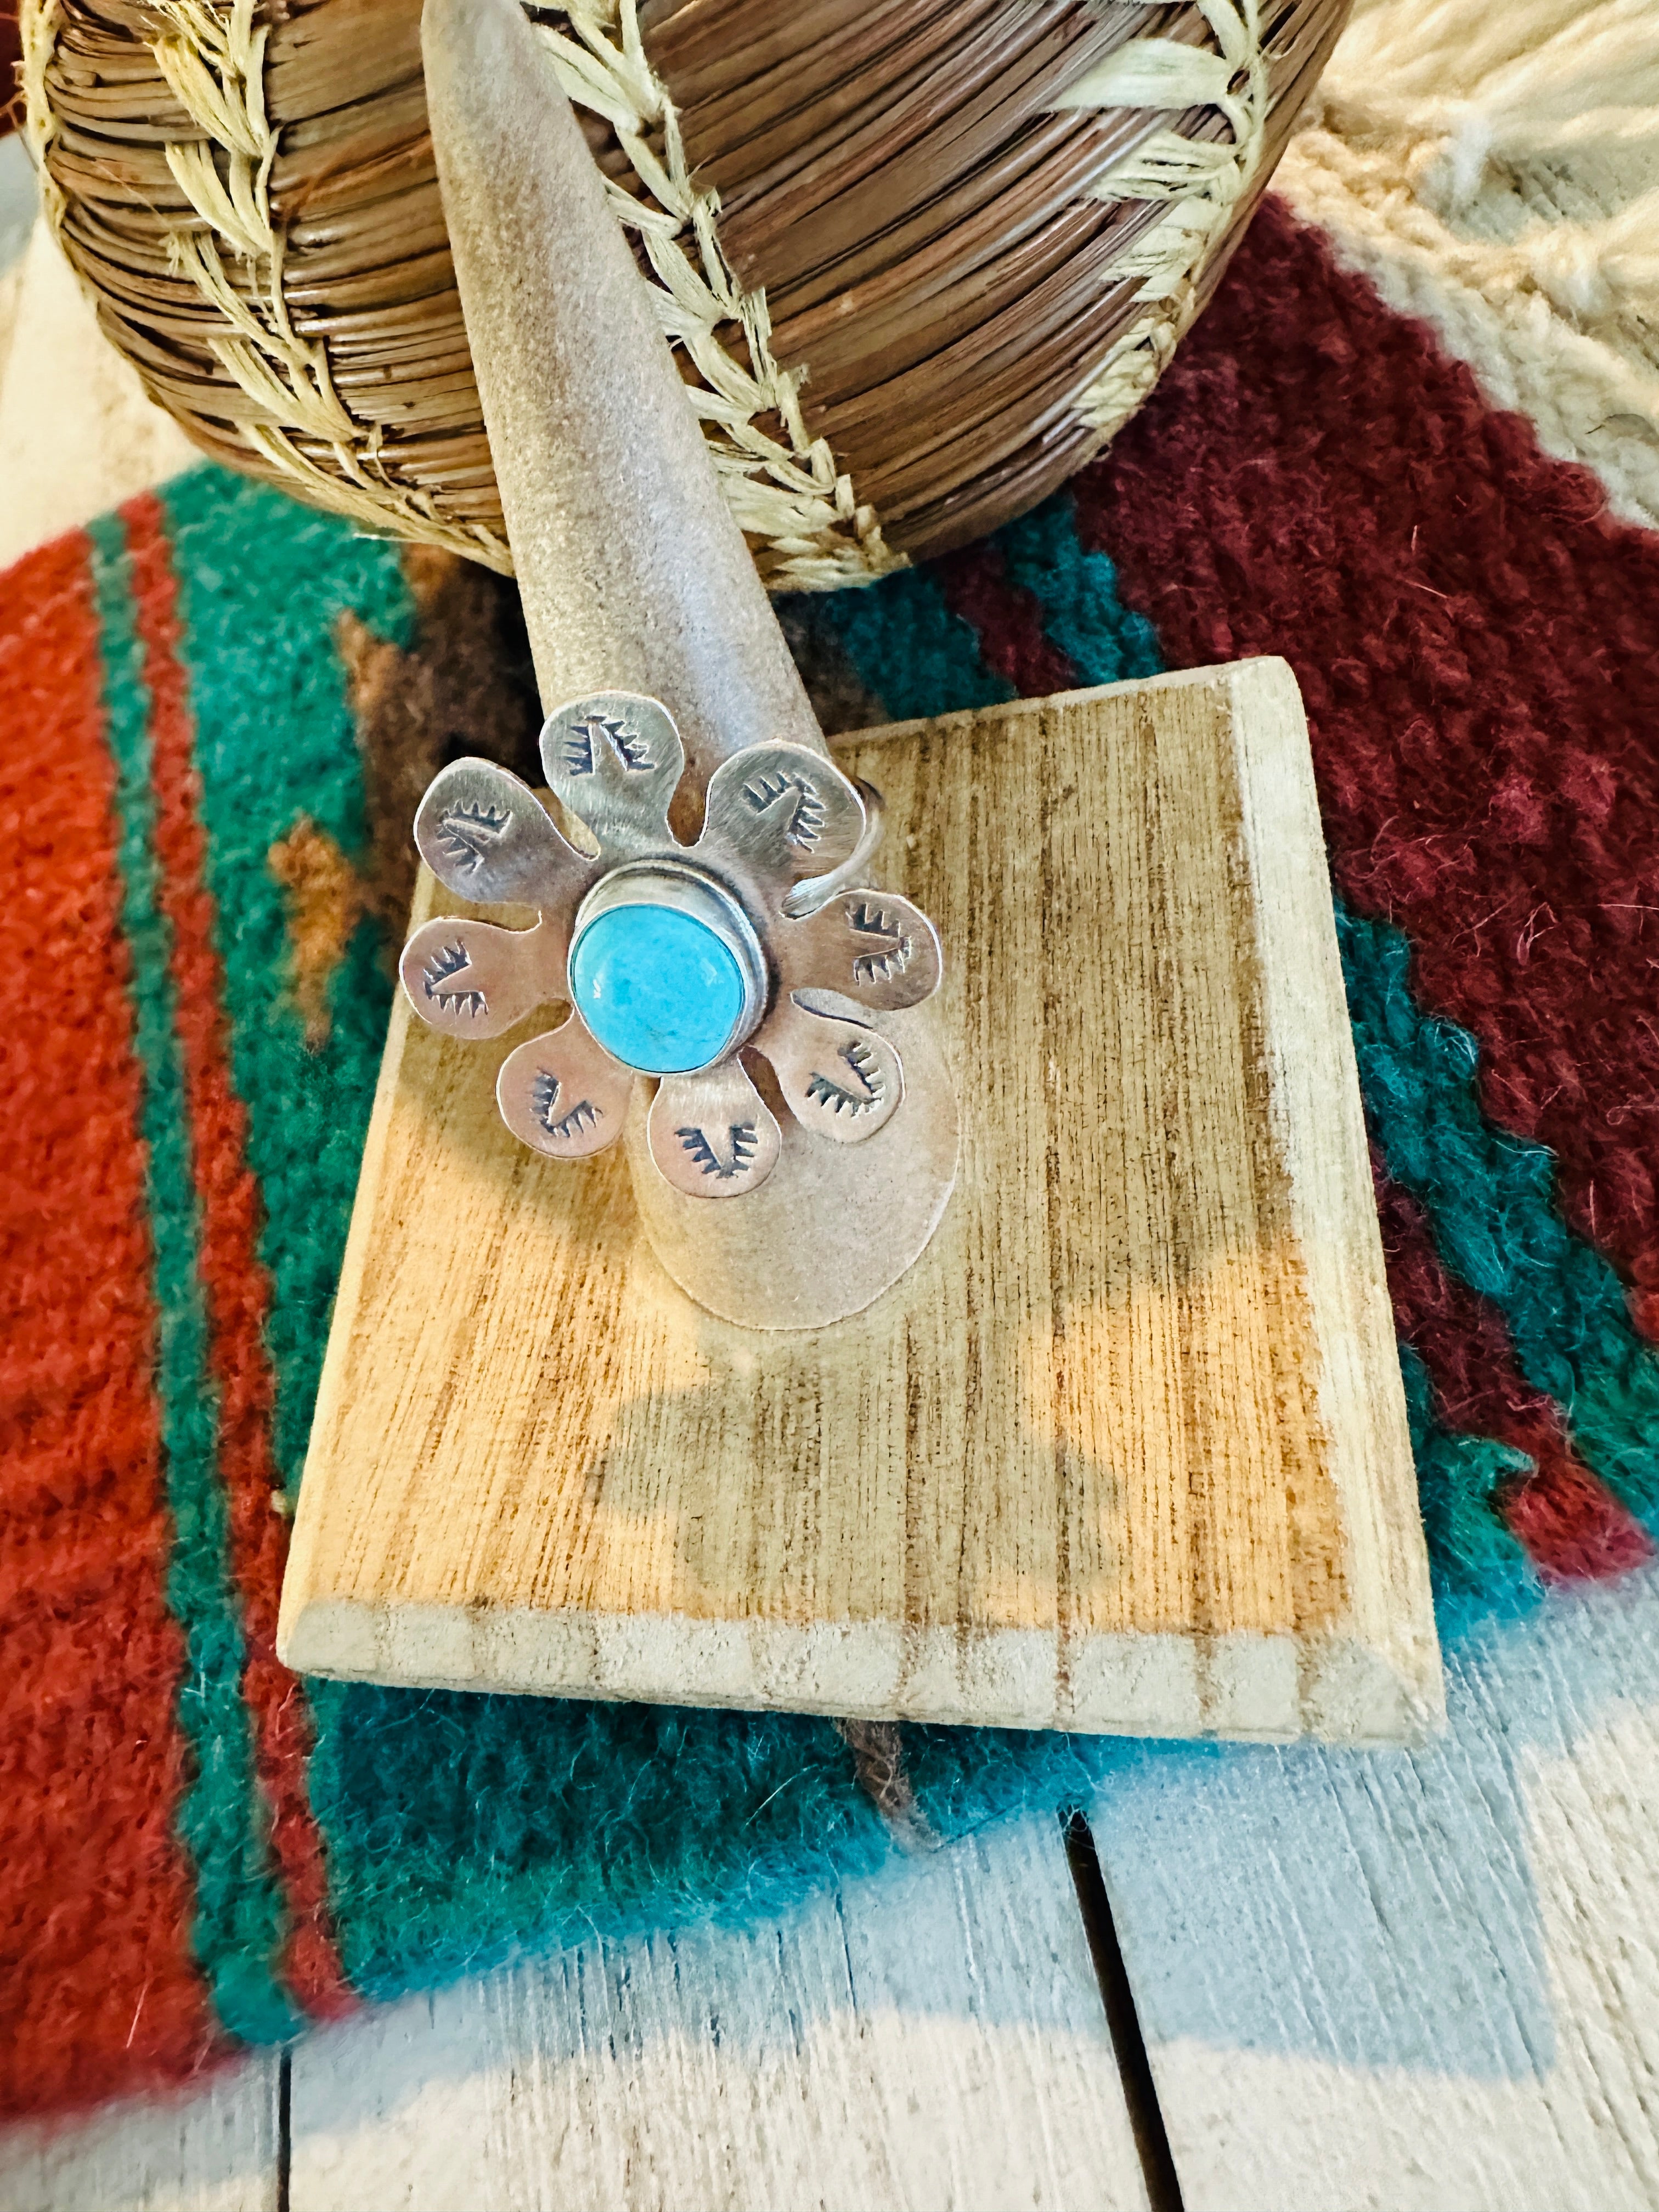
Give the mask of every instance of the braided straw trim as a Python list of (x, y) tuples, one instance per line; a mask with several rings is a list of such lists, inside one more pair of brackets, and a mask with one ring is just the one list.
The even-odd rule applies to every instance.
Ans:
[[(687, 382), (728, 504), (750, 541), (763, 579), (775, 591), (823, 590), (868, 580), (907, 565), (907, 557), (887, 548), (873, 507), (858, 503), (850, 476), (839, 471), (828, 441), (811, 436), (799, 408), (799, 375), (780, 368), (770, 350), (771, 325), (764, 290), (744, 291), (725, 260), (717, 235), (718, 194), (694, 190), (674, 105), (643, 52), (635, 0), (567, 0), (539, 10), (536, 22), (567, 95), (608, 124), (641, 187), (638, 197), (606, 178), (607, 197), (622, 222), (639, 235), (654, 280), (647, 283), (661, 327), (696, 377)], [(720, 341), (720, 328), (735, 324), (742, 330), (750, 365), (745, 367)], [(760, 427), (766, 416), (781, 423), (782, 441)], [(571, 34), (544, 18), (557, 15)]]
[[(173, 272), (191, 281), (227, 329), (204, 341), (223, 369), (271, 420), (240, 423), (234, 433), (270, 466), (319, 503), (344, 513), (375, 534), (414, 535), (509, 574), (512, 559), (503, 539), (483, 527), (446, 521), (425, 491), (399, 483), (380, 457), (380, 429), (359, 425), (337, 397), (325, 344), (301, 338), (293, 328), (283, 289), (286, 229), (273, 220), (268, 186), (278, 138), (267, 117), (263, 96), (266, 27), (254, 25), (254, 0), (233, 0), (228, 13), (204, 0), (156, 0), (156, 13), (167, 26), (150, 48), (169, 89), (211, 142), (168, 143), (164, 159), (200, 222), (168, 232), (166, 247)], [(57, 0), (26, 0), (21, 16), (27, 125), (50, 220), (61, 240), (66, 205), (44, 158), (56, 127), (45, 88), (60, 14)], [(295, 431), (329, 446), (342, 477), (319, 468), (295, 441)], [(251, 302), (231, 281), (227, 258), (241, 264), (257, 289)]]
[(26, 100), (22, 132), (36, 174), (42, 207), (56, 235), (59, 233), (66, 209), (65, 198), (47, 164), (48, 149), (59, 125), (46, 95), (46, 79), (56, 45), (59, 12), (58, 0), (22, 0), (19, 18), (21, 54), (20, 82)]
[(1231, 144), (1188, 139), (1171, 129), (1157, 132), (1094, 182), (1088, 196), (1107, 203), (1165, 201), (1168, 210), (1113, 264), (1112, 279), (1144, 278), (1135, 300), (1142, 304), (1075, 403), (1079, 415), (1105, 439), (1112, 435), (1150, 393), (1197, 313), (1199, 277), (1261, 167), (1271, 97), (1261, 43), (1258, 0), (1194, 0), (1214, 37), (1214, 50), (1152, 38), (1132, 41), (1110, 53), (1053, 104), (1059, 109), (1182, 111), (1204, 105), (1219, 109), (1231, 129)]

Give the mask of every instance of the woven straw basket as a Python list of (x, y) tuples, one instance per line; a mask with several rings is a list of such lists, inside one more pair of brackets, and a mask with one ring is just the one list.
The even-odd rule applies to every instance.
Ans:
[[(571, 0), (532, 10), (626, 222), (733, 507), (772, 588), (853, 584), (975, 537), (1036, 502), (1102, 444), (1143, 399), (1214, 283), (1341, 25), (1342, 0)], [(422, 94), (418, 0), (24, 0), (27, 118), (52, 216), (113, 342), (206, 452), (377, 529), (452, 547), (505, 571), (511, 564), (448, 252)]]

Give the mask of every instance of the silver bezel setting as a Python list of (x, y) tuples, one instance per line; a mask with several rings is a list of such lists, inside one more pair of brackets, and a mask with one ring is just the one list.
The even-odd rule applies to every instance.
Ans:
[[(651, 906), (677, 910), (708, 927), (733, 956), (744, 984), (744, 1000), (738, 1015), (721, 1045), (696, 1067), (672, 1071), (676, 1075), (692, 1075), (712, 1066), (738, 1048), (755, 1030), (765, 1012), (769, 994), (768, 969), (759, 936), (741, 903), (722, 885), (698, 868), (665, 856), (625, 863), (611, 870), (592, 886), (576, 909), (565, 969), (573, 1006), (578, 1004), (569, 975), (585, 933), (604, 915), (625, 906)], [(659, 1077), (665, 1071), (635, 1069), (635, 1073)]]

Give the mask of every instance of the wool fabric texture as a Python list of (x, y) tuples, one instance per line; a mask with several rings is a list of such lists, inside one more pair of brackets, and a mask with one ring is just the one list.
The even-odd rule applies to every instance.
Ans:
[[(524, 765), (535, 714), (507, 586), (203, 469), (24, 561), (0, 599), (0, 863), (29, 1023), (0, 1035), (13, 1170), (0, 1194), (0, 1602), (5, 1794), (0, 1800), (0, 2104), (32, 2111), (185, 2076), (223, 2051), (516, 1953), (605, 1929), (763, 1912), (885, 1855), (1090, 1786), (1120, 1753), (1109, 1741), (908, 1727), (894, 1740), (811, 1719), (416, 1692), (294, 1680), (271, 1646), (281, 1564), (391, 998), (386, 939), (406, 895), (411, 797), (445, 757), (483, 749)], [(786, 606), (785, 624), (827, 721), (845, 727), (1265, 651), (1290, 658), (1307, 697), (1415, 1451), (1443, 1628), (1646, 1559), (1659, 1512), (1659, 1035), (1649, 1014), (1656, 921), (1656, 680), (1642, 649), (1659, 616), (1659, 545), (1608, 514), (1603, 488), (1486, 404), (1471, 372), (1271, 204), (1146, 413), (1065, 493), (989, 542), (857, 593)]]
[(1641, 0), (1360, 0), (1275, 177), (1276, 188), (1306, 221), (1319, 224), (1343, 264), (1368, 276), (1388, 305), (1428, 321), (1446, 349), (1469, 366), (1491, 404), (1526, 412), (1545, 451), (1594, 470), (1619, 517), (1655, 527), (1659, 515), (1659, 191), (1654, 161), (1659, 97), (1659, 11)]

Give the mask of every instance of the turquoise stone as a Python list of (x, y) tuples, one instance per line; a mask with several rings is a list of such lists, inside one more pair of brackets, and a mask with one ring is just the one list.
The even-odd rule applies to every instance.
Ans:
[(700, 1069), (721, 1054), (733, 1037), (745, 1003), (744, 977), (738, 958), (714, 928), (671, 905), (642, 903), (614, 907), (595, 917), (574, 943), (568, 963), (573, 1003), (597, 1041), (618, 1060), (641, 1072), (661, 1074)]

